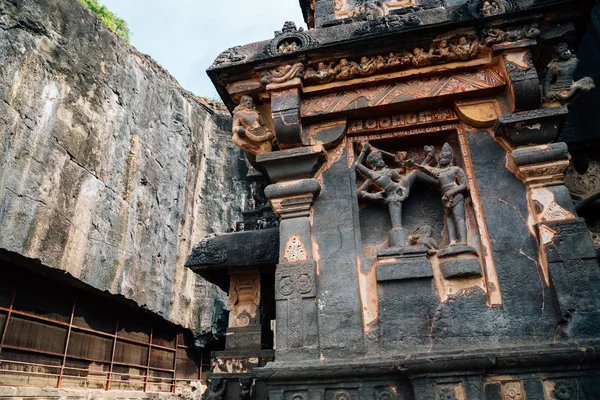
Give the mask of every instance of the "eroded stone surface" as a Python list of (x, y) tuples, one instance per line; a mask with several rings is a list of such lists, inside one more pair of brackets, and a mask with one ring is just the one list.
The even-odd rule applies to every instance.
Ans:
[(246, 184), (236, 178), (241, 167), (240, 152), (229, 142), (230, 120), (202, 103), (200, 99), (182, 89), (174, 79), (154, 61), (121, 41), (75, 0), (3, 1), (0, 6), (0, 165), (0, 249), (18, 253), (52, 268), (59, 269), (96, 288), (123, 296), (175, 323), (191, 328), (197, 333), (210, 329), (214, 311), (222, 309), (226, 300), (222, 293), (183, 266), (193, 246), (207, 233), (225, 230), (239, 216), (247, 191)]

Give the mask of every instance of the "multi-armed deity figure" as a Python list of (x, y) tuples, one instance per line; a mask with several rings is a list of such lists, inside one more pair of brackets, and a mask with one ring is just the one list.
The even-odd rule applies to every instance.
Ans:
[(582, 92), (588, 92), (596, 87), (592, 78), (586, 77), (574, 82), (573, 76), (578, 65), (579, 61), (570, 51), (568, 47), (565, 43), (559, 43), (555, 49), (555, 57), (549, 64), (547, 73), (545, 77), (543, 90), (545, 107), (551, 107), (569, 104), (574, 100), (576, 96)]
[(467, 181), (463, 170), (459, 167), (452, 165), (453, 153), (451, 146), (445, 142), (440, 153), (437, 167), (432, 167), (428, 165), (435, 159), (435, 147), (426, 145), (425, 149), (429, 154), (422, 164), (416, 164), (415, 166), (434, 179), (442, 195), (442, 200), (446, 217), (446, 221), (450, 245), (461, 244), (467, 244), (467, 234), (464, 199), (468, 192)]
[[(401, 152), (395, 155), (373, 147), (368, 143), (363, 143), (363, 148), (358, 158), (356, 168), (367, 180), (357, 189), (359, 200), (387, 204), (393, 229), (389, 232), (389, 247), (408, 246), (408, 234), (402, 223), (402, 203), (408, 198), (411, 186), (418, 180), (428, 183), (436, 183), (431, 177), (419, 171), (412, 171), (406, 174), (406, 166), (412, 165), (411, 161), (406, 159), (406, 152)], [(399, 168), (390, 168), (383, 159), (384, 156), (399, 164)]]
[(275, 136), (267, 127), (262, 117), (255, 108), (253, 100), (251, 96), (245, 95), (241, 99), (240, 104), (234, 109), (233, 116), (232, 140), (234, 144), (248, 152), (256, 155), (266, 153), (272, 151), (272, 140)]

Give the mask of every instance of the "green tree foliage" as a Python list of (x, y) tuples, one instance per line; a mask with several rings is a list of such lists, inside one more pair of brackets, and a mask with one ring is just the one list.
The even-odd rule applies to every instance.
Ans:
[(123, 19), (119, 18), (104, 6), (99, 4), (98, 0), (78, 0), (80, 3), (95, 13), (108, 28), (128, 43), (130, 42), (130, 34), (131, 34), (126, 22)]

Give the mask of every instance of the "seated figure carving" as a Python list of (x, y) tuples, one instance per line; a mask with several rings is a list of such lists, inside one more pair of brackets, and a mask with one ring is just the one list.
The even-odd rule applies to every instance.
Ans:
[(578, 94), (589, 91), (595, 88), (594, 82), (592, 78), (586, 77), (574, 82), (573, 76), (578, 65), (579, 61), (576, 56), (572, 54), (565, 43), (561, 43), (556, 46), (555, 51), (555, 57), (550, 63), (545, 77), (543, 90), (544, 98), (544, 107), (552, 107), (566, 105), (572, 102)]
[(252, 97), (244, 94), (241, 99), (240, 103), (234, 110), (233, 115), (232, 140), (234, 144), (246, 151), (255, 155), (267, 153), (272, 150), (272, 141), (274, 134), (267, 128), (261, 115), (256, 111)]

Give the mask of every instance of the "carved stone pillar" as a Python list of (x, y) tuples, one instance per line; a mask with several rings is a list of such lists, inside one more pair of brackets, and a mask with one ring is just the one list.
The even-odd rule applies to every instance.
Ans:
[(226, 343), (226, 350), (260, 350), (262, 338), (261, 331), (260, 309), (261, 291), (261, 279), (259, 270), (241, 271), (232, 270), (230, 273), (230, 279), (229, 302), (230, 309)]
[(320, 189), (320, 184), (312, 177), (323, 157), (323, 149), (319, 145), (312, 148), (306, 148), (287, 150), (262, 156), (257, 159), (258, 163), (265, 168), (272, 181), (277, 182), (264, 189), (274, 211), (280, 218), (280, 256), (275, 275), (276, 325), (276, 353), (279, 360), (286, 357), (301, 358), (313, 358), (318, 356), (317, 314), (316, 303), (316, 263), (313, 257), (311, 223), (309, 217), (312, 204)]

